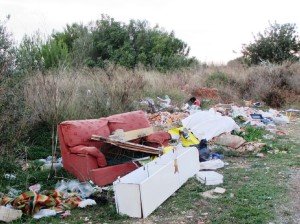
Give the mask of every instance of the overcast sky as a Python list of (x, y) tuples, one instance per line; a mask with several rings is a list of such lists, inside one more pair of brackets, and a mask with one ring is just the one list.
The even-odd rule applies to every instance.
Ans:
[(253, 39), (253, 34), (255, 35), (259, 32), (263, 32), (265, 28), (269, 27), (269, 22), (273, 23), (276, 21), (281, 24), (286, 23), (296, 23), (299, 32), (300, 21), (299, 0), (181, 0), (0, 0), (0, 20), (4, 20), (6, 15), (10, 14), (11, 18), (7, 24), (9, 31), (13, 33), (15, 39), (19, 42), (25, 33), (30, 35), (39, 29), (43, 34), (51, 34), (53, 30), (62, 31), (66, 24), (70, 24), (74, 22), (86, 24), (101, 18), (101, 14), (106, 14), (118, 21), (127, 23), (131, 19), (148, 20), (152, 27), (157, 24), (169, 31), (174, 31), (176, 37), (187, 43), (191, 48), (190, 56), (194, 56), (202, 62), (226, 63), (230, 60), (240, 56), (240, 52), (243, 44), (249, 44)]

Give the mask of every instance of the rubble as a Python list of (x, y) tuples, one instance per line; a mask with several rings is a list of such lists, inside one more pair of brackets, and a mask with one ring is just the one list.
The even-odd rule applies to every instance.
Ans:
[(189, 114), (184, 112), (176, 112), (172, 113), (168, 112), (158, 112), (156, 113), (147, 115), (149, 121), (152, 126), (162, 125), (166, 125), (177, 124), (181, 126), (180, 124), (183, 119), (189, 116)]

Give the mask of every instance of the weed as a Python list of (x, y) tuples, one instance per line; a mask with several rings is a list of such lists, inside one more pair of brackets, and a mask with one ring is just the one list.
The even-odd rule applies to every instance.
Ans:
[(259, 128), (252, 126), (247, 126), (246, 129), (245, 133), (244, 138), (247, 142), (255, 141), (259, 141), (263, 139), (262, 138), (265, 132), (265, 130), (261, 128)]

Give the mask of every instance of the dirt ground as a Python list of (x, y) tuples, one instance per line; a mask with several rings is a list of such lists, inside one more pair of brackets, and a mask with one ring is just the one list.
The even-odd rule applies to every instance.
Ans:
[[(286, 184), (286, 188), (288, 189), (289, 195), (288, 193), (287, 203), (280, 204), (277, 208), (277, 222), (275, 223), (286, 224), (291, 223), (296, 224), (300, 224), (300, 168), (291, 168), (289, 171), (289, 180)], [(300, 144), (300, 119), (298, 118), (289, 124), (280, 127), (284, 131), (290, 136), (290, 140), (296, 143)], [(299, 159), (300, 162), (300, 155), (296, 155)]]

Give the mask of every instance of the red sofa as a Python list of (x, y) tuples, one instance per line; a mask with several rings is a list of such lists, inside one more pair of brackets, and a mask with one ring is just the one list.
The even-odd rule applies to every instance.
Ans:
[[(139, 167), (140, 163), (128, 162), (111, 166), (108, 166), (104, 152), (109, 148), (106, 143), (95, 141), (90, 139), (93, 134), (107, 137), (112, 134), (115, 130), (120, 129), (127, 131), (150, 127), (150, 124), (144, 112), (142, 111), (135, 111), (126, 113), (114, 115), (105, 118), (95, 119), (80, 120), (64, 121), (58, 125), (58, 132), (61, 154), (63, 162), (63, 168), (75, 176), (81, 181), (86, 181), (91, 180), (99, 186), (104, 186), (110, 184), (120, 176), (123, 176)], [(146, 142), (150, 145), (156, 144), (157, 146), (165, 144), (171, 137), (165, 132), (158, 132), (145, 138)]]

